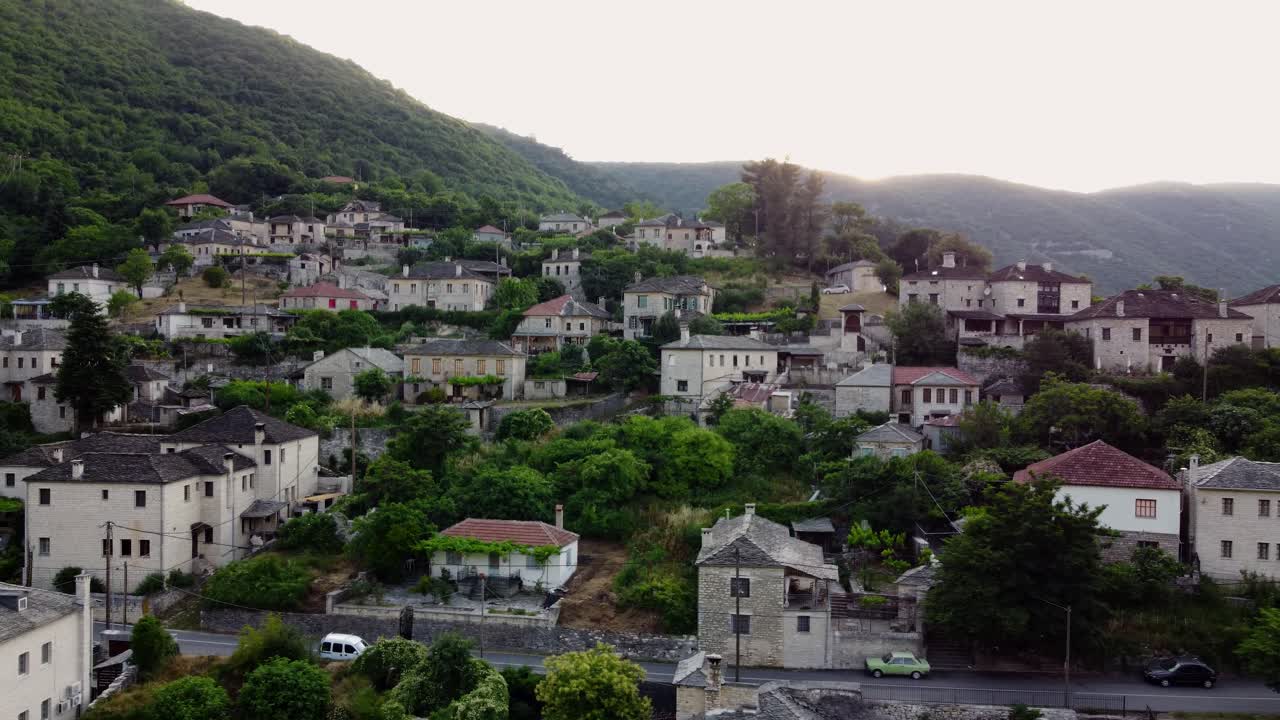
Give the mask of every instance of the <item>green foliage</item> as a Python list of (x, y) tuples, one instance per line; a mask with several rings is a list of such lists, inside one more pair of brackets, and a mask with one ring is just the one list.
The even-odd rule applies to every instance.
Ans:
[(431, 536), (435, 529), (428, 516), (428, 508), (421, 500), (413, 503), (390, 503), (379, 506), (377, 510), (354, 520), (354, 535), (348, 546), (348, 552), (363, 563), (380, 579), (386, 582), (399, 582), (404, 573), (404, 561), (415, 554), (415, 549), (419, 542)]
[(777, 471), (791, 468), (797, 459), (802, 443), (801, 432), (796, 424), (756, 408), (732, 410), (725, 413), (718, 421), (715, 430), (732, 443), (736, 450), (736, 468), (743, 473)]
[(534, 440), (553, 430), (555, 426), (551, 416), (544, 410), (539, 407), (527, 410), (515, 411), (503, 417), (499, 424), (496, 437), (500, 440), (511, 438), (521, 440)]
[(212, 265), (204, 270), (201, 275), (202, 279), (208, 287), (215, 289), (223, 288), (228, 286), (230, 281), (230, 276), (228, 272), (219, 265)]
[(536, 689), (542, 678), (527, 666), (504, 668), (501, 673), (507, 685), (509, 699), (508, 714), (509, 720), (541, 720), (542, 703), (537, 700)]
[(483, 541), (475, 539), (453, 536), (438, 535), (418, 543), (415, 549), (418, 554), (425, 556), (439, 552), (454, 552), (464, 554), (496, 554), (503, 556), (517, 553), (533, 557), (543, 563), (560, 552), (560, 548), (555, 545), (530, 546), (510, 541)]
[(1047, 448), (1073, 448), (1100, 439), (1118, 447), (1132, 449), (1139, 446), (1145, 433), (1146, 420), (1135, 403), (1119, 393), (1082, 384), (1063, 382), (1051, 374), (1044, 379), (1039, 392), (1027, 401), (1014, 426), (1014, 436), (1024, 442), (1032, 442)]
[(158, 572), (154, 572), (145, 576), (132, 592), (133, 595), (144, 596), (164, 591), (165, 589), (165, 577), (163, 573)]
[(613, 387), (620, 388), (629, 392), (650, 382), (658, 368), (657, 363), (652, 354), (641, 344), (633, 340), (619, 341), (597, 335), (588, 347), (594, 367), (600, 372), (601, 380)]
[(721, 186), (713, 191), (707, 196), (705, 218), (718, 221), (725, 225), (726, 235), (735, 245), (741, 245), (744, 235), (755, 232), (753, 211), (756, 201), (755, 190), (745, 182), (736, 182)]
[(134, 624), (131, 634), (132, 663), (137, 666), (140, 676), (145, 679), (152, 677), (164, 667), (170, 658), (179, 654), (179, 649), (177, 643), (160, 622), (153, 615), (145, 615)]
[(1008, 716), (1008, 720), (1038, 720), (1042, 717), (1042, 713), (1039, 709), (1031, 708), (1024, 704), (1015, 704), (1010, 709)]
[(54, 395), (58, 402), (69, 404), (75, 413), (76, 430), (97, 427), (106, 413), (132, 399), (133, 388), (124, 371), (128, 360), (121, 345), (116, 342), (105, 317), (95, 312), (77, 312), (71, 317), (66, 346), (58, 372)]
[(485, 375), (481, 376), (454, 376), (449, 379), (449, 383), (456, 387), (480, 387), (501, 385), (505, 383), (505, 379), (494, 375)]
[(207, 582), (203, 590), (207, 605), (216, 607), (219, 602), (268, 610), (295, 610), (300, 607), (310, 583), (310, 573), (300, 564), (268, 553), (247, 559), (230, 563), (216, 570)]
[(897, 294), (899, 287), (899, 283), (903, 274), (902, 266), (893, 260), (888, 258), (878, 261), (875, 272), (876, 276), (885, 287), (888, 292)]
[(1078, 333), (1047, 329), (1037, 334), (1025, 344), (1022, 353), (1027, 368), (1019, 382), (1029, 395), (1040, 389), (1041, 382), (1048, 373), (1055, 373), (1061, 379), (1072, 382), (1081, 382), (1089, 379), (1093, 354), (1092, 341)]
[(366, 466), (365, 474), (357, 489), (363, 505), (367, 507), (375, 507), (392, 503), (406, 503), (439, 495), (440, 490), (430, 471), (415, 469), (405, 462), (384, 454)]
[(966, 485), (958, 468), (930, 450), (901, 458), (894, 458), (884, 461), (874, 457), (861, 457), (828, 463), (820, 468), (820, 485), (826, 498), (838, 505), (847, 505), (849, 516), (868, 522), (871, 526), (897, 532), (913, 530), (917, 522), (925, 525), (944, 522), (974, 501), (973, 493)]
[(275, 347), (268, 332), (258, 331), (237, 336), (229, 339), (227, 345), (240, 363), (251, 365), (264, 365), (273, 364), (279, 359), (274, 355)]
[(299, 517), (291, 518), (279, 528), (277, 541), (282, 549), (288, 549), (326, 554), (335, 554), (342, 549), (343, 543), (339, 535), (335, 518), (330, 513), (309, 513)]
[(954, 365), (956, 346), (948, 337), (942, 312), (938, 306), (925, 302), (907, 303), (886, 314), (885, 323), (893, 336), (896, 364), (906, 366)]
[(650, 466), (627, 449), (608, 449), (592, 455), (560, 464), (555, 467), (556, 487), (564, 493), (570, 493), (565, 504), (566, 513), (572, 525), (581, 533), (609, 537), (624, 537), (631, 529), (632, 520), (624, 505), (648, 481)]
[(661, 497), (678, 500), (694, 497), (701, 497), (724, 486), (734, 471), (735, 447), (721, 435), (703, 428), (689, 427), (671, 434), (664, 460), (658, 467), (652, 488)]
[(372, 645), (353, 662), (352, 670), (367, 677), (375, 689), (381, 692), (387, 691), (396, 685), (403, 674), (414, 670), (427, 659), (427, 647), (414, 641), (396, 637), (380, 639)]
[(780, 308), (778, 309), (755, 312), (717, 312), (712, 316), (717, 320), (730, 323), (747, 322), (776, 322), (794, 317), (795, 311), (789, 308)]
[(522, 311), (538, 302), (539, 288), (537, 280), (529, 278), (503, 278), (494, 292), (494, 300), (500, 309), (509, 310), (516, 309)]
[(111, 295), (107, 303), (107, 308), (108, 314), (112, 317), (120, 318), (125, 315), (130, 307), (139, 301), (138, 296), (127, 290), (119, 290)]
[(989, 400), (984, 400), (979, 403), (966, 409), (962, 414), (958, 422), (959, 428), (959, 438), (952, 441), (950, 449), (957, 452), (970, 448), (996, 448), (1008, 445), (1010, 439), (1012, 418), (1000, 405)]
[(1167, 604), (1174, 590), (1173, 581), (1183, 573), (1182, 565), (1166, 552), (1158, 548), (1140, 547), (1135, 550), (1129, 561), (1104, 565), (1106, 591), (1113, 604), (1119, 607), (1158, 607)]
[(327, 355), (348, 347), (374, 347), (389, 349), (394, 346), (395, 336), (369, 312), (348, 309), (335, 313), (325, 310), (305, 311), (286, 335), (285, 346), (290, 353), (309, 358), (316, 350), (323, 350)]
[(123, 263), (116, 267), (116, 271), (136, 290), (139, 297), (142, 293), (142, 286), (154, 273), (154, 268), (147, 251), (140, 248), (133, 248), (127, 255)]
[[(76, 594), (75, 578), (84, 572), (82, 568), (77, 566), (68, 566), (60, 569), (55, 575), (52, 582), (54, 588), (60, 592), (68, 594)], [(90, 592), (99, 593), (105, 592), (105, 585), (97, 577), (90, 577)]]
[(644, 679), (644, 671), (639, 665), (616, 656), (611, 646), (600, 644), (590, 651), (566, 653), (546, 659), (547, 676), (537, 687), (537, 699), (544, 704), (542, 716), (546, 720), (647, 720), (652, 712), (649, 700), (639, 694), (639, 683)]
[(172, 269), (180, 278), (187, 275), (194, 263), (194, 258), (186, 247), (177, 243), (167, 248), (158, 259), (157, 264), (159, 270)]
[(254, 669), (248, 676), (237, 700), (239, 716), (245, 720), (278, 720), (283, 717), (292, 720), (324, 720), (330, 701), (330, 679), (324, 671), (308, 662), (278, 657)]
[(394, 386), (394, 381), (382, 369), (374, 367), (359, 373), (353, 378), (354, 391), (357, 396), (369, 402), (378, 402), (384, 399)]
[[(388, 699), (400, 703), (409, 712), (415, 715), (426, 716), (439, 709), (444, 708), (477, 689), (481, 680), (491, 674), (498, 675), (487, 663), (471, 658), (471, 643), (456, 634), (446, 633), (437, 638), (429, 648), (426, 658), (409, 670), (402, 671), (400, 680), (388, 695)], [(503, 683), (501, 705), (505, 709), (507, 700)], [(492, 693), (495, 689), (487, 688), (481, 695)]]
[(157, 720), (223, 720), (229, 716), (231, 703), (226, 691), (210, 678), (198, 676), (190, 676), (177, 679), (156, 689), (152, 703)]
[(526, 520), (546, 520), (551, 519), (556, 492), (555, 484), (537, 469), (520, 465), (504, 468), (486, 465), (453, 480), (447, 494), (448, 505), (452, 508), (469, 508), (484, 507), (486, 516), (501, 519)]
[(470, 423), (465, 415), (455, 408), (441, 405), (428, 405), (412, 415), (398, 434), (389, 441), (387, 448), (393, 458), (408, 462), (413, 468), (428, 470), (437, 476), (442, 476), (445, 463), (450, 455), (461, 451), (472, 444), (472, 440), (468, 434)]

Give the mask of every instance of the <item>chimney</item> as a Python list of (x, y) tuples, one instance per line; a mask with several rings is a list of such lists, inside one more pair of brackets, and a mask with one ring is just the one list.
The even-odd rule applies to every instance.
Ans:
[(230, 452), (225, 452), (223, 458), (225, 472), (229, 475), (233, 474), (234, 464), (234, 453)]
[(256, 423), (254, 427), (254, 444), (258, 446), (263, 444), (265, 437), (265, 423)]
[(572, 260), (579, 260), (580, 249), (575, 247), (572, 251)]
[(410, 267), (407, 263), (402, 266), (402, 277), (409, 277)]
[(1192, 454), (1189, 458), (1189, 469), (1190, 473), (1194, 473), (1198, 470), (1200, 458), (1199, 454)]
[(553, 248), (551, 258), (549, 258), (553, 261), (558, 260), (559, 248)]
[(444, 262), (449, 263), (447, 262), (452, 262), (452, 257), (448, 255), (444, 257)]
[(756, 503), (746, 503), (745, 506), (745, 516), (749, 517), (755, 514), (756, 507)]
[(84, 461), (81, 459), (76, 459), (71, 461), (71, 478), (74, 480), (78, 480), (82, 478), (84, 473)]
[(952, 268), (956, 267), (955, 259), (956, 255), (954, 251), (947, 251), (942, 253), (942, 267), (947, 268)]
[(1025, 272), (1027, 265), (1026, 260), (1021, 260), (1016, 263), (1016, 267), (1019, 272)]
[(702, 547), (706, 547), (710, 543), (712, 534), (712, 528), (702, 528), (701, 531), (702, 543)]
[(722, 658), (719, 654), (709, 654), (705, 656), (708, 666), (708, 691), (718, 692), (722, 683), (722, 670), (721, 666)]
[(1042, 263), (1042, 267), (1045, 272), (1052, 272), (1053, 268), (1053, 264), (1050, 260), (1046, 262)]
[(54, 464), (60, 464), (63, 462), (64, 452), (62, 448), (54, 448), (52, 454)]
[(505, 268), (507, 265), (508, 261), (506, 256), (501, 256), (499, 259), (499, 265)]
[(339, 274), (337, 277), (337, 287), (340, 289), (346, 289), (346, 279), (344, 275)]
[(1123, 299), (1119, 299), (1115, 304), (1115, 310), (1117, 317), (1125, 317), (1125, 302)]
[(1220, 318), (1224, 318), (1228, 317), (1228, 306), (1226, 296), (1225, 289), (1218, 289), (1218, 315)]
[(637, 269), (634, 273), (633, 279), (634, 278), (634, 283), (638, 283), (641, 281), (642, 277), (641, 273)]
[(178, 304), (178, 313), (185, 314), (187, 310), (187, 307), (185, 301), (180, 301)]
[(99, 267), (97, 263), (93, 263), (92, 268), (92, 274), (93, 278), (99, 278)]
[(555, 525), (557, 529), (564, 529), (564, 508), (563, 504), (557, 504), (555, 507)]
[(597, 305), (602, 309), (606, 309), (606, 296), (599, 296)]
[(325, 354), (324, 350), (317, 350), (313, 352), (313, 358), (312, 362), (318, 361), (324, 358)]
[(690, 332), (688, 323), (680, 323), (680, 337), (681, 341), (685, 342), (689, 341), (690, 337)]
[(463, 269), (461, 263), (455, 263), (455, 277), (461, 277)]

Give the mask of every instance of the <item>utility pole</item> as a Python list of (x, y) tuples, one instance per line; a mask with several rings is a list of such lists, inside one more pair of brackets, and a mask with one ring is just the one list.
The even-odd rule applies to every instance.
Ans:
[(486, 602), (486, 575), (481, 573), (480, 578), (481, 594), (479, 643), (480, 645), (480, 656), (483, 660), (485, 650), (484, 635), (484, 622)]
[(1067, 708), (1071, 709), (1070, 669), (1071, 643), (1071, 631), (1072, 609), (1072, 605), (1066, 605), (1066, 629), (1067, 631), (1064, 666), (1064, 691)]
[(122, 619), (122, 626), (127, 627), (127, 609), (128, 599), (127, 595), (128, 591), (128, 562), (124, 560), (123, 567), (123, 579), (126, 596), (121, 603)]
[(351, 492), (355, 492), (356, 473), (357, 465), (356, 455), (357, 449), (355, 417), (355, 412), (353, 408), (351, 419), (351, 460), (350, 465), (352, 482), (351, 487)]
[(741, 599), (742, 593), (741, 578), (740, 551), (739, 547), (735, 546), (735, 581), (734, 585), (735, 605), (734, 629), (735, 639), (735, 682), (740, 682), (741, 650)]
[(105, 609), (106, 629), (111, 630), (111, 600), (112, 596), (111, 573), (111, 561), (113, 554), (113, 524), (110, 520), (105, 523), (106, 531), (106, 538), (107, 544), (105, 556), (105, 572), (106, 582)]
[(1207, 384), (1209, 368), (1210, 354), (1210, 335), (1206, 329), (1204, 359), (1202, 369), (1202, 403), (1207, 403)]

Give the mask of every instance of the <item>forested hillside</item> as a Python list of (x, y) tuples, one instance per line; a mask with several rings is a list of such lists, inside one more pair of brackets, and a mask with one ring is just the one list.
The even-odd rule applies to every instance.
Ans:
[(406, 191), (435, 195), (449, 193), (463, 204), (489, 199), (531, 209), (576, 207), (582, 201), (562, 183), (466, 123), (434, 111), (351, 63), (313, 50), (279, 34), (188, 9), (173, 0), (11, 0), (0, 4), (0, 260), (16, 264), (79, 224), (133, 219), (141, 210), (187, 192), (210, 191), (232, 202), (256, 202), (279, 193), (315, 191), (314, 178), (335, 174), (402, 184)]
[[(955, 175), (908, 176), (873, 182), (828, 172), (825, 181), (829, 201), (850, 200), (863, 204), (870, 213), (908, 225), (960, 232), (993, 250), (997, 265), (1024, 259), (1035, 262), (1051, 260), (1066, 270), (1089, 275), (1103, 292), (1112, 292), (1150, 281), (1154, 275), (1185, 275), (1191, 282), (1239, 295), (1280, 279), (1275, 270), (1280, 264), (1280, 187), (1256, 184), (1222, 185), (1154, 184), (1087, 194), (1050, 190), (977, 176)], [(705, 206), (706, 195), (719, 186), (739, 179), (741, 162), (709, 163), (592, 163), (667, 207), (692, 211)]]
[(562, 149), (543, 144), (533, 138), (521, 136), (499, 127), (475, 122), (475, 127), (522, 156), (537, 168), (563, 181), (568, 188), (579, 195), (607, 208), (618, 209), (627, 202), (638, 199), (640, 195), (636, 190), (616, 176), (588, 164), (573, 160)]

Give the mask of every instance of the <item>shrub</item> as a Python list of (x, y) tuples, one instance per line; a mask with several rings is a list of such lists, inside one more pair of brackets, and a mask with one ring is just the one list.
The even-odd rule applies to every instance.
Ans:
[(447, 398), (442, 388), (434, 387), (420, 393), (415, 399), (415, 403), (420, 404), (439, 404), (444, 403)]
[(551, 416), (544, 410), (540, 408), (535, 408), (527, 410), (516, 411), (504, 416), (499, 424), (496, 437), (500, 440), (510, 438), (522, 440), (534, 440), (551, 431), (555, 426)]
[(203, 271), (201, 277), (208, 287), (213, 288), (221, 288), (226, 287), (231, 277), (226, 270), (219, 266), (211, 266)]
[(402, 675), (413, 670), (426, 660), (428, 652), (425, 646), (417, 642), (400, 638), (384, 638), (377, 641), (355, 660), (352, 666), (352, 671), (365, 676), (378, 691), (386, 691), (397, 685)]
[(192, 676), (179, 679), (159, 687), (154, 693), (153, 714), (157, 720), (221, 720), (229, 716), (230, 700), (225, 690), (208, 677)]
[(270, 614), (260, 629), (248, 626), (241, 630), (237, 648), (226, 663), (226, 671), (235, 677), (243, 677), (272, 658), (283, 658), (291, 660), (307, 660), (311, 654), (307, 642), (295, 628), (285, 625), (278, 615)]
[[(53, 580), (53, 585), (58, 591), (69, 594), (74, 594), (76, 590), (75, 578), (84, 572), (81, 567), (71, 566), (67, 566), (58, 571)], [(101, 593), (105, 592), (105, 585), (96, 577), (91, 577), (90, 582), (90, 591), (96, 593)]]
[(324, 671), (307, 662), (282, 658), (276, 658), (249, 673), (238, 699), (239, 716), (244, 720), (279, 720), (284, 717), (293, 720), (324, 720), (330, 702), (330, 678)]
[(336, 521), (330, 513), (310, 513), (289, 520), (279, 528), (278, 541), (281, 547), (285, 549), (303, 550), (327, 554), (334, 554), (341, 551), (343, 543), (339, 535)]
[(304, 567), (296, 563), (284, 560), (274, 555), (261, 555), (250, 559), (234, 562), (220, 568), (208, 579), (204, 591), (208, 603), (222, 602), (268, 610), (293, 610), (299, 607), (307, 591), (311, 577)]
[(168, 576), (168, 585), (172, 587), (183, 588), (187, 588), (192, 587), (195, 583), (195, 576), (189, 573), (185, 573), (177, 569), (172, 569)]
[(134, 625), (131, 635), (132, 662), (138, 667), (141, 678), (149, 678), (164, 667), (169, 658), (178, 654), (179, 650), (175, 640), (154, 616), (146, 615)]
[(154, 594), (165, 590), (165, 578), (163, 574), (159, 572), (147, 574), (134, 590), (132, 594), (142, 596)]

